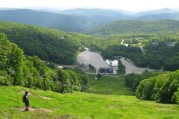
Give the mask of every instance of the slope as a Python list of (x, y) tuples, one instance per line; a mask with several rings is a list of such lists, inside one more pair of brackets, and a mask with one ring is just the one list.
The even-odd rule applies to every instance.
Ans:
[(106, 25), (104, 25), (95, 29), (93, 29), (90, 31), (88, 31), (88, 34), (100, 36), (108, 36), (118, 34), (151, 34), (166, 33), (175, 32), (179, 30), (179, 21), (171, 20), (167, 20), (151, 21), (133, 20), (120, 20), (122, 21), (118, 21), (110, 23)]
[[(1, 106), (0, 109), (0, 118), (33, 118), (56, 118), (65, 119), (69, 118), (88, 119), (94, 118), (97, 119), (119, 119), (117, 118), (125, 119), (132, 118), (141, 119), (141, 118), (145, 119), (149, 119), (153, 118), (162, 119), (162, 118), (169, 119), (171, 118), (176, 119), (178, 118), (179, 109), (178, 105), (163, 104), (159, 104), (151, 101), (147, 101), (139, 100), (133, 96), (130, 96), (129, 93), (123, 94), (119, 92), (116, 96), (112, 93), (108, 95), (103, 95), (104, 93), (105, 86), (101, 86), (98, 84), (110, 82), (110, 80), (116, 80), (117, 82), (112, 81), (110, 86), (108, 86), (109, 90), (112, 90), (116, 88), (121, 91), (125, 88), (123, 85), (116, 85), (120, 82), (123, 83), (123, 79), (111, 78), (100, 79), (102, 80), (94, 81), (94, 87), (97, 87), (98, 85), (101, 87), (101, 91), (97, 94), (89, 93), (84, 93), (76, 92), (72, 94), (62, 94), (56, 93), (49, 91), (45, 91), (29, 89), (24, 88), (20, 87), (7, 87), (1, 86), (0, 89), (1, 96), (0, 101)], [(21, 100), (23, 91), (29, 90), (30, 96), (31, 111), (27, 112), (21, 112), (23, 109), (23, 104)], [(125, 92), (130, 92), (126, 90)]]
[(73, 64), (76, 60), (76, 55), (79, 49), (80, 45), (80, 41), (90, 38), (90, 39), (94, 39), (91, 37), (84, 35), (72, 33), (63, 32), (58, 30), (45, 28), (36, 26), (25, 25), (21, 24), (14, 23), (2, 21), (0, 21), (0, 32), (1, 32), (5, 33), (8, 37), (9, 40), (15, 43), (22, 48), (26, 55), (30, 55), (31, 56), (35, 55), (39, 56), (42, 60), (54, 62), (60, 64)]

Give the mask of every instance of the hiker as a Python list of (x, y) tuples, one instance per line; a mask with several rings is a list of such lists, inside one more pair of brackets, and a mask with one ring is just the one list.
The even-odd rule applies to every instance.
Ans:
[(25, 111), (29, 111), (29, 101), (28, 92), (27, 90), (23, 96), (23, 101), (25, 104)]

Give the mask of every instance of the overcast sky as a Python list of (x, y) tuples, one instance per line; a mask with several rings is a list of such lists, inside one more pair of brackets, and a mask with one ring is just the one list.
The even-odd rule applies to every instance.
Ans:
[(79, 7), (86, 8), (105, 8), (119, 9), (131, 11), (135, 12), (138, 11), (148, 10), (166, 8), (179, 9), (179, 0), (0, 0), (0, 8), (33, 8), (56, 8), (60, 9), (79, 8)]

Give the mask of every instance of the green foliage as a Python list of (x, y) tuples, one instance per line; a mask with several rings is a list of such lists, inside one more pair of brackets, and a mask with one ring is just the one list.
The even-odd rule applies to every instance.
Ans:
[(11, 78), (9, 74), (8, 76), (8, 73), (6, 71), (0, 70), (0, 86), (4, 85), (7, 86), (11, 85), (12, 83), (12, 78)]
[(30, 55), (31, 56), (36, 55), (40, 57), (42, 59), (46, 61), (49, 61), (62, 64), (71, 64), (75, 62), (76, 58), (76, 54), (79, 48), (79, 41), (78, 36), (68, 33), (63, 32), (58, 30), (49, 29), (35, 26), (31, 26), (13, 23), (2, 21), (0, 21), (0, 32), (7, 34), (8, 38), (15, 43), (17, 43), (24, 51), (26, 55)]
[(141, 81), (147, 78), (148, 78), (158, 75), (158, 73), (152, 72), (146, 72), (148, 71), (145, 72), (141, 74), (129, 74), (125, 76), (125, 85), (129, 87), (129, 89), (130, 87), (132, 91), (135, 92), (137, 88)]
[(114, 22), (104, 25), (98, 28), (96, 28), (88, 32), (89, 34), (94, 35), (106, 37), (104, 36), (110, 36), (116, 34), (133, 34), (131, 35), (138, 34), (160, 34), (161, 32), (165, 32), (167, 34), (173, 32), (175, 32), (179, 30), (177, 26), (179, 25), (179, 22), (174, 20), (167, 20), (151, 21), (133, 20), (122, 20)]
[(22, 85), (20, 86), (24, 85), (23, 83), (23, 79), (22, 75), (23, 75), (21, 72), (23, 64), (24, 57), (23, 52), (16, 44), (12, 43), (10, 43), (7, 39), (7, 37), (3, 34), (1, 32), (0, 37), (0, 58), (1, 70), (3, 70), (5, 75), (8, 76), (8, 74), (11, 78), (9, 79), (11, 80), (10, 84), (15, 85)]
[(145, 80), (140, 82), (140, 84), (137, 89), (136, 94), (137, 97), (141, 99), (150, 100), (154, 99), (152, 97), (152, 96), (154, 89), (155, 84), (155, 80), (152, 78), (148, 79), (150, 80)]
[(125, 67), (119, 59), (118, 62), (118, 71), (117, 69), (118, 74), (125, 74)]
[(0, 85), (15, 85), (24, 86), (30, 88), (37, 88), (45, 90), (50, 90), (63, 93), (72, 92), (73, 90), (84, 91), (83, 87), (86, 87), (86, 91), (89, 87), (88, 84), (88, 80), (87, 78), (83, 78), (83, 76), (85, 77), (86, 75), (82, 73), (83, 72), (79, 73), (77, 71), (67, 70), (53, 69), (53, 70), (46, 66), (45, 62), (40, 59), (39, 57), (35, 56), (30, 56), (26, 58), (25, 57), (22, 50), (15, 44), (8, 41), (7, 37), (4, 34), (0, 33), (0, 66), (1, 64), (0, 71)]
[(146, 79), (140, 82), (139, 86), (137, 87), (136, 94), (138, 98), (143, 99), (151, 100), (155, 100), (162, 103), (179, 103), (177, 102), (178, 98), (178, 90), (177, 90), (179, 86), (179, 71), (178, 71), (171, 73), (167, 73), (159, 75), (158, 76)]

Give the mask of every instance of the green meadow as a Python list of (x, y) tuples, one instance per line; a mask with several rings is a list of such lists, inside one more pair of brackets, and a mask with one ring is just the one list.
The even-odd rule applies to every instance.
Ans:
[[(179, 105), (173, 104), (162, 104), (151, 101), (140, 100), (136, 98), (132, 92), (128, 88), (124, 86), (124, 81), (122, 77), (117, 78), (113, 77), (103, 77), (99, 80), (90, 80), (91, 85), (88, 92), (76, 92), (64, 94), (57, 93), (49, 91), (45, 91), (34, 89), (28, 89), (23, 87), (13, 86), (0, 86), (0, 119), (179, 119)], [(29, 97), (30, 99), (30, 103), (31, 107), (29, 112), (23, 111), (24, 107), (22, 100), (22, 95), (27, 89), (30, 93)]]

